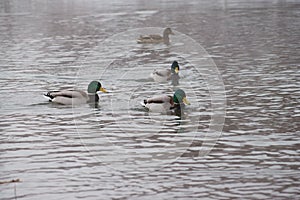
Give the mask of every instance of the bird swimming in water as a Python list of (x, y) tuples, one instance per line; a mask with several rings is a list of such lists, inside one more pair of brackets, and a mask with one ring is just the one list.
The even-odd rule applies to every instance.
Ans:
[(144, 35), (146, 36), (141, 35), (137, 40), (137, 43), (142, 44), (153, 44), (162, 43), (169, 44), (170, 42), (169, 35), (174, 35), (173, 30), (172, 32), (171, 28), (166, 28), (163, 32), (163, 36), (154, 34), (150, 35)]
[(179, 83), (179, 75), (178, 75), (180, 67), (177, 61), (173, 61), (173, 62), (170, 69), (155, 69), (150, 75), (151, 78), (156, 82), (166, 82), (170, 80), (172, 80), (172, 84), (174, 85), (178, 85)]
[(65, 105), (79, 104), (88, 103), (98, 103), (99, 99), (99, 97), (97, 93), (99, 91), (103, 92), (107, 92), (102, 86), (100, 82), (98, 81), (91, 81), (88, 86), (87, 93), (81, 90), (69, 90), (51, 91), (44, 95), (49, 101), (55, 103)]
[(141, 104), (151, 112), (167, 112), (171, 110), (177, 108), (177, 109), (181, 109), (185, 106), (183, 105), (190, 105), (189, 101), (187, 100), (185, 92), (181, 89), (177, 89), (173, 95), (174, 96), (166, 95), (162, 95), (156, 96), (146, 99)]

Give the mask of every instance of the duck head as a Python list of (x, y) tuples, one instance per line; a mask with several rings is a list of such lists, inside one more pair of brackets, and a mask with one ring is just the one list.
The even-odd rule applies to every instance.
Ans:
[(171, 69), (172, 73), (174, 73), (178, 74), (179, 72), (179, 65), (177, 61), (173, 61), (172, 66), (171, 64)]
[(171, 28), (166, 28), (163, 33), (163, 35), (174, 35), (173, 30), (172, 32)]
[(181, 89), (177, 89), (179, 90), (176, 90), (173, 96), (173, 99), (175, 103), (180, 104), (185, 103), (183, 104), (190, 105), (189, 101), (187, 100), (185, 92)]
[(99, 91), (103, 92), (107, 92), (102, 86), (100, 82), (98, 81), (92, 81), (88, 86), (88, 90), (87, 90), (89, 94), (95, 94)]

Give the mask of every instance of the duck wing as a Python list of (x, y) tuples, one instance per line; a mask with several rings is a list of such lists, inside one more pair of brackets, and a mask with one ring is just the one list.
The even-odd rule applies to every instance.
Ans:
[(173, 98), (171, 96), (165, 95), (160, 95), (162, 96), (157, 96), (144, 100), (144, 107), (146, 107), (149, 111), (154, 112), (161, 112), (165, 113), (169, 111), (173, 105)]
[(155, 96), (144, 100), (144, 104), (148, 104), (155, 103), (157, 104), (170, 103), (172, 99), (172, 97), (167, 95), (161, 95), (159, 96)]
[(155, 75), (163, 77), (169, 77), (171, 74), (171, 70), (170, 69), (166, 69), (164, 70), (154, 70), (153, 73)]
[(139, 39), (144, 39), (149, 40), (153, 39), (154, 40), (161, 40), (164, 38), (162, 36), (153, 34), (151, 35), (140, 35)]
[(144, 35), (146, 36), (141, 35), (137, 40), (138, 43), (159, 43), (163, 41), (163, 37), (159, 35)]
[(59, 91), (51, 91), (44, 95), (52, 99), (56, 97), (60, 97), (73, 98), (86, 98), (88, 97), (86, 93), (84, 91), (76, 90), (63, 90)]
[(63, 90), (59, 91), (51, 91), (43, 95), (50, 101), (61, 104), (67, 105), (83, 103), (87, 101), (88, 100), (88, 96), (84, 91), (78, 90)]
[(154, 40), (161, 40), (164, 38), (162, 36), (154, 34), (148, 36)]

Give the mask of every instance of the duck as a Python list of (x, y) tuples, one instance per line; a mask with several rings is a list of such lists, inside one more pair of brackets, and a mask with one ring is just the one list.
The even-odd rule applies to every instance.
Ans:
[(186, 94), (182, 89), (177, 89), (173, 95), (174, 96), (168, 95), (162, 95), (154, 96), (150, 98), (146, 99), (142, 102), (142, 106), (146, 108), (148, 111), (153, 112), (163, 112), (167, 113), (167, 112), (172, 110), (173, 109), (181, 109), (185, 107), (185, 105), (190, 105), (190, 103), (187, 99)]
[(51, 91), (44, 95), (49, 101), (55, 103), (64, 105), (68, 105), (88, 103), (98, 103), (99, 99), (99, 97), (97, 93), (99, 91), (106, 93), (107, 91), (108, 90), (104, 89), (99, 81), (91, 81), (88, 86), (87, 93), (85, 91), (79, 90), (69, 90)]
[(163, 32), (163, 36), (154, 34), (150, 35), (144, 35), (146, 36), (140, 35), (141, 36), (137, 39), (137, 43), (142, 44), (152, 43), (153, 44), (161, 43), (170, 44), (169, 35), (174, 35), (173, 30), (172, 32), (171, 28), (165, 28)]
[[(170, 80), (172, 80), (172, 83), (176, 81), (177, 79), (177, 83), (178, 83), (179, 75), (178, 75), (180, 67), (177, 61), (173, 61), (173, 62), (170, 69), (155, 69), (150, 75), (151, 78), (156, 82), (166, 82)], [(179, 84), (174, 84), (174, 85), (178, 85)]]

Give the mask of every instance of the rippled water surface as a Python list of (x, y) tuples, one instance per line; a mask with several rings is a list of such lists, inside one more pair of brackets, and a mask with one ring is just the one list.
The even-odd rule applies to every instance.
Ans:
[[(300, 47), (300, 3), (292, 0), (264, 1), (225, 0), (221, 1), (131, 1), (125, 3), (121, 1), (98, 1), (68, 0), (61, 1), (3, 0), (0, 4), (0, 106), (1, 110), (0, 131), (0, 182), (19, 178), (21, 182), (0, 184), (0, 199), (194, 199), (298, 199), (300, 182), (299, 138), (300, 96), (299, 79)], [(47, 91), (63, 88), (79, 88), (85, 90), (89, 81), (101, 78), (101, 83), (110, 93), (100, 94), (100, 103), (98, 107), (86, 105), (72, 107), (49, 104), (41, 95)], [(148, 113), (139, 105), (143, 99), (156, 94), (172, 94), (177, 87), (184, 89), (191, 103), (181, 116), (170, 114)], [(174, 59), (180, 63), (180, 77), (178, 87), (169, 83), (155, 83), (148, 77), (153, 69), (169, 67)], [(170, 45), (138, 45), (135, 40), (140, 34), (156, 32), (161, 33), (164, 27), (171, 27), (174, 31)]]

